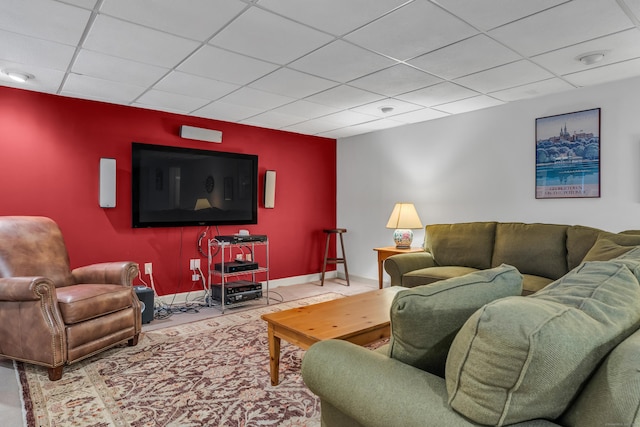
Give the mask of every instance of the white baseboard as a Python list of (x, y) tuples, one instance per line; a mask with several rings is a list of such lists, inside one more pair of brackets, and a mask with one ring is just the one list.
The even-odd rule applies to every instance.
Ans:
[[(165, 304), (181, 304), (198, 300), (202, 301), (205, 295), (205, 290), (200, 290), (183, 293), (164, 295), (156, 298), (156, 302), (161, 302)], [(321, 279), (321, 273), (290, 277), (272, 280), (268, 281), (270, 290), (278, 287), (295, 285), (313, 282), (319, 282)], [(325, 279), (333, 279), (338, 278), (344, 280), (346, 276), (341, 272), (334, 271), (325, 272)], [(350, 279), (355, 280), (359, 282), (373, 285), (377, 285), (377, 281), (372, 279), (350, 275)]]

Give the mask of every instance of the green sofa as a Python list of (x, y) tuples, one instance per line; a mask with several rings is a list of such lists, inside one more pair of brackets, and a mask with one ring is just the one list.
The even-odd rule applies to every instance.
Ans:
[[(612, 234), (599, 229), (577, 225), (564, 225), (535, 223), (531, 224), (511, 222), (474, 222), (470, 223), (440, 224), (425, 226), (425, 252), (401, 254), (392, 256), (385, 260), (384, 268), (391, 278), (391, 285), (409, 287), (427, 284), (504, 264), (515, 266), (523, 275), (523, 296), (534, 293), (561, 277), (580, 264), (599, 236)], [(624, 233), (638, 233), (636, 230)]]
[(594, 260), (580, 263), (575, 268), (534, 295), (520, 296), (524, 276), (507, 264), (430, 284), (404, 289), (397, 294), (391, 308), (391, 337), (388, 345), (372, 350), (344, 341), (328, 340), (314, 344), (305, 354), (302, 365), (302, 375), (306, 385), (321, 398), (321, 426), (384, 427), (392, 426), (449, 427), (483, 425), (533, 427), (559, 426), (574, 427), (640, 426), (640, 247), (628, 246), (638, 241), (638, 236), (625, 236), (621, 245), (603, 237), (596, 249), (584, 255)]

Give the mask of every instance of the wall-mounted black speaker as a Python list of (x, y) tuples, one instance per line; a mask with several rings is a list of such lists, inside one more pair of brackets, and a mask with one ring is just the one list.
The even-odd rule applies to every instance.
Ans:
[(141, 311), (142, 323), (148, 323), (152, 321), (154, 317), (154, 290), (145, 286), (136, 286), (134, 289), (139, 300), (141, 304)]

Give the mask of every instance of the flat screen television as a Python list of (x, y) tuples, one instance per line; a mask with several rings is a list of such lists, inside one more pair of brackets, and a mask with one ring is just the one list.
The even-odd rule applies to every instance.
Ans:
[(256, 155), (154, 145), (134, 142), (132, 146), (132, 228), (153, 227), (194, 226), (244, 224), (257, 224), (258, 200), (257, 193), (258, 159)]

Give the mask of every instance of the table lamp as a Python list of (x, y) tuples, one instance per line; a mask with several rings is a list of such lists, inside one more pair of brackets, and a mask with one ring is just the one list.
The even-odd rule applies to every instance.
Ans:
[(394, 234), (394, 240), (398, 249), (407, 249), (411, 247), (413, 236), (411, 229), (418, 229), (422, 228), (422, 224), (418, 216), (417, 212), (413, 203), (396, 203), (388, 222), (386, 228), (395, 229)]

